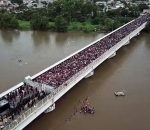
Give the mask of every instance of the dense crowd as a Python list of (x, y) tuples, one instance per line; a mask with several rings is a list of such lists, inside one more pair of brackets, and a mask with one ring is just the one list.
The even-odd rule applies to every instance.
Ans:
[[(100, 40), (85, 49), (74, 55), (68, 59), (54, 67), (34, 79), (34, 81), (52, 86), (52, 87), (56, 88), (63, 84), (75, 74), (81, 70), (99, 57), (129, 34), (136, 29), (141, 25), (147, 21), (148, 18), (149, 20), (150, 15), (148, 14), (144, 14), (146, 15), (143, 15), (131, 22), (114, 32)], [(1, 100), (5, 100), (8, 101), (9, 105), (9, 112), (3, 115), (0, 115), (0, 127), (1, 129), (10, 122), (10, 121), (16, 119), (14, 118), (21, 114), (20, 113), (29, 108), (34, 106), (39, 100), (43, 99), (46, 95), (46, 94), (43, 90), (26, 85), (24, 85), (19, 88), (11, 92), (4, 96)]]
[(93, 61), (99, 57), (105, 52), (115, 45), (116, 44), (133, 31), (148, 20), (146, 19), (149, 18), (149, 14), (141, 16), (132, 22), (112, 33), (101, 40), (88, 47), (80, 52), (71, 57), (63, 62), (52, 68), (48, 71), (42, 74), (33, 80), (35, 81), (49, 85), (54, 87), (55, 88), (59, 87), (61, 85), (75, 74), (81, 70)]
[(3, 127), (11, 122), (11, 120), (14, 120), (18, 115), (25, 110), (27, 110), (29, 108), (33, 107), (39, 100), (43, 99), (46, 95), (46, 93), (42, 90), (40, 90), (36, 88), (26, 85), (23, 85), (25, 86), (22, 86), (14, 91), (11, 92), (4, 96), (1, 100), (8, 101), (9, 105), (8, 107), (7, 105), (7, 110), (2, 113), (1, 112), (0, 119), (0, 128), (4, 128)]

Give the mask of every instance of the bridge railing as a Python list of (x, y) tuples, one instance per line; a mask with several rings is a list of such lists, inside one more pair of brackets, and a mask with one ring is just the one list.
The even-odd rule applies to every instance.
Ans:
[(73, 84), (71, 83), (76, 81), (74, 80), (78, 80), (77, 79), (80, 75), (84, 73), (88, 70), (91, 69), (91, 71), (96, 68), (92, 68), (94, 67), (92, 66), (96, 64), (100, 62), (99, 61), (100, 59), (104, 59), (103, 58), (105, 54), (106, 53), (103, 54), (92, 62), (77, 73), (74, 75), (68, 80), (61, 85), (55, 90), (55, 94), (59, 93), (61, 91), (71, 84)]
[[(14, 119), (15, 120), (10, 123), (10, 124), (3, 128), (3, 130), (12, 130), (14, 129), (25, 120), (34, 113), (35, 113), (35, 111), (39, 109), (43, 106), (48, 102), (51, 100), (53, 100), (53, 96), (55, 95), (52, 94), (50, 94), (44, 98), (36, 103), (34, 106), (21, 113), (18, 117)], [(56, 89), (55, 90), (55, 94), (56, 94), (61, 91), (74, 81), (77, 77), (87, 70), (90, 68), (88, 67), (92, 67), (93, 61), (92, 63), (85, 67), (83, 69), (73, 76), (66, 82)], [(65, 85), (66, 83), (67, 85), (67, 86)]]
[[(5, 130), (12, 130), (14, 129), (25, 120), (34, 113), (35, 113), (35, 111), (39, 109), (43, 106), (48, 102), (53, 99), (53, 96), (55, 95), (51, 95), (51, 94), (47, 96), (38, 102), (32, 107), (28, 109), (25, 111), (20, 115), (13, 121), (8, 125), (2, 129)], [(73, 76), (63, 84), (59, 87), (56, 89), (54, 90), (56, 90), (55, 93), (56, 94), (63, 90), (64, 89), (73, 82), (75, 82), (75, 81), (81, 74), (86, 73), (84, 72), (90, 69), (92, 70), (93, 68), (94, 70), (93, 65), (100, 62), (98, 61), (103, 58), (103, 55), (99, 57), (91, 63), (85, 67)], [(65, 85), (66, 84), (68, 85)]]
[[(125, 37), (126, 38), (124, 38), (119, 42), (111, 48), (105, 52), (100, 56), (92, 62), (77, 73), (74, 75), (68, 80), (61, 85), (56, 89), (55, 90), (55, 94), (59, 93), (59, 92), (64, 90), (66, 88), (76, 80), (79, 79), (77, 78), (86, 72), (86, 71), (91, 70), (91, 71), (95, 69), (100, 63), (100, 59), (101, 61), (101, 63), (109, 57), (108, 52), (109, 54), (112, 50), (113, 51), (115, 52), (118, 47), (118, 49), (123, 45), (119, 45), (121, 41), (122, 42), (126, 42), (126, 40), (130, 40), (129, 39)], [(84, 78), (83, 76), (82, 78)]]
[[(54, 96), (55, 95), (66, 88), (71, 84), (77, 80), (79, 80), (78, 78), (81, 77), (80, 80), (84, 77), (82, 74), (86, 74), (84, 73), (90, 70), (91, 71), (96, 68), (96, 65), (97, 67), (100, 63), (100, 59), (102, 62), (102, 60), (106, 60), (109, 56), (108, 55), (109, 52), (115, 50), (117, 46), (118, 46), (120, 42), (118, 43), (114, 46), (108, 50), (99, 57), (92, 62), (77, 73), (71, 77), (71, 78), (61, 85), (56, 89), (55, 90), (54, 95), (52, 94), (50, 94), (41, 100), (37, 102), (34, 106), (23, 112), (16, 118), (15, 119), (15, 120), (10, 123), (10, 124), (3, 128), (3, 130), (12, 130), (16, 128), (20, 124), (33, 114), (36, 112), (34, 111), (36, 111), (44, 106), (45, 106), (46, 102), (47, 104), (48, 102), (53, 100)], [(124, 40), (123, 38), (122, 40)]]
[[(74, 75), (68, 80), (61, 85), (56, 89), (55, 90), (55, 94), (59, 93), (59, 92), (64, 90), (62, 89), (68, 88), (66, 87), (70, 85), (68, 84), (73, 84), (71, 83), (76, 81), (74, 80), (78, 80), (77, 79), (81, 74), (86, 73), (84, 72), (90, 69), (91, 69), (91, 71), (94, 69), (99, 65), (100, 61), (100, 60), (105, 59), (106, 59), (110, 56), (107, 57), (108, 53), (111, 51), (116, 50), (117, 47), (118, 49), (117, 50), (122, 46), (124, 45), (120, 45), (119, 46), (120, 42), (124, 42), (124, 43), (128, 41), (129, 39), (130, 41), (130, 36), (128, 40), (127, 38), (128, 35), (134, 35), (132, 34), (135, 30), (129, 34), (115, 45), (105, 52), (100, 56), (92, 62), (77, 73)], [(95, 65), (97, 64), (98, 65), (94, 68), (92, 67)], [(140, 26), (139, 29), (140, 27), (140, 32), (142, 30)]]
[(34, 111), (39, 109), (51, 100), (53, 99), (53, 95), (50, 94), (38, 102), (32, 107), (23, 112), (10, 123), (10, 124), (3, 128), (3, 130), (13, 130), (14, 129), (25, 120), (34, 113), (36, 112)]

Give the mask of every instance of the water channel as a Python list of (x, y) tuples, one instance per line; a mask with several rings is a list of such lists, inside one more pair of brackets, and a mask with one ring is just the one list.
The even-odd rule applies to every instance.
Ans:
[[(131, 44), (120, 49), (115, 57), (106, 61), (95, 70), (94, 76), (83, 80), (79, 83), (65, 95), (56, 104), (56, 109), (52, 112), (47, 114), (43, 114), (25, 128), (25, 130), (74, 130), (146, 130), (150, 129), (150, 122), (149, 124), (150, 116), (150, 67), (150, 34), (141, 33), (141, 35), (131, 40)], [(0, 91), (2, 92), (15, 85), (24, 79), (25, 76), (34, 74), (65, 57), (95, 40), (103, 36), (105, 34), (99, 34), (91, 33), (93, 34), (75, 33), (53, 33), (49, 32), (15, 31), (0, 31)], [(74, 110), (85, 97), (89, 97), (89, 100), (96, 110), (95, 115), (89, 115), (78, 113), (73, 115)], [(123, 90), (127, 96), (118, 98), (114, 96), (114, 91), (122, 91)], [(21, 63), (17, 61), (21, 59)]]

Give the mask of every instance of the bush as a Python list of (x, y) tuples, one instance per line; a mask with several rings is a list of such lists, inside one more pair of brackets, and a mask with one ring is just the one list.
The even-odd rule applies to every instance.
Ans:
[(31, 29), (31, 26), (29, 21), (26, 21), (18, 20), (19, 24), (19, 28), (24, 30), (28, 30)]
[(66, 20), (61, 16), (57, 16), (55, 20), (55, 23), (56, 31), (61, 32), (66, 32), (68, 28), (68, 25)]
[(101, 18), (97, 17), (91, 20), (91, 22), (92, 24), (97, 25), (100, 23), (100, 19)]
[(71, 30), (76, 31), (82, 31), (83, 25), (79, 22), (72, 22), (69, 27), (68, 30), (73, 31)]
[(33, 17), (31, 21), (31, 25), (32, 29), (37, 30), (44, 30), (48, 29), (48, 23), (49, 25), (48, 18), (45, 16), (41, 16), (37, 14), (35, 14), (31, 17)]
[(48, 29), (52, 30), (50, 31), (55, 31), (56, 30), (55, 23), (53, 22), (49, 22), (48, 27)]
[(85, 23), (82, 29), (84, 33), (85, 31), (87, 33), (91, 32), (96, 31), (96, 30), (95, 26), (89, 23)]
[(0, 20), (0, 28), (5, 29), (15, 29), (19, 27), (19, 25), (18, 21), (15, 16), (9, 13), (2, 13), (4, 14), (0, 14), (1, 19)]

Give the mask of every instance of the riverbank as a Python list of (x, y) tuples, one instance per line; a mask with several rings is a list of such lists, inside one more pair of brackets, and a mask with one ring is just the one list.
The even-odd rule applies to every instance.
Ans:
[[(121, 20), (113, 20), (116, 18), (110, 19), (111, 18), (106, 18), (106, 19), (99, 22), (96, 23), (98, 24), (94, 24), (90, 21), (80, 22), (71, 22), (68, 24), (67, 25), (65, 32), (83, 32), (87, 33), (94, 32), (100, 32), (102, 33), (111, 31), (115, 29), (132, 20), (134, 18), (123, 19), (125, 18), (118, 18)], [(18, 20), (18, 29), (21, 30), (33, 30), (32, 26), (30, 21), (28, 21)], [(46, 30), (48, 30), (54, 32), (60, 32), (57, 30), (56, 23), (54, 22), (48, 22), (48, 25)]]
[[(67, 31), (72, 32), (83, 32), (81, 31), (86, 32), (100, 32), (103, 31), (99, 29), (103, 27), (99, 25), (93, 25), (87, 22), (82, 23), (78, 22), (73, 22), (69, 24), (67, 28)], [(22, 30), (32, 30), (31, 23), (28, 21), (26, 21), (18, 20), (19, 25), (19, 29)], [(48, 23), (48, 27), (47, 29), (51, 31), (55, 31), (55, 22), (50, 22)]]
[(66, 1), (68, 0), (59, 0), (48, 4), (48, 5), (43, 8), (29, 8), (24, 5), (25, 6), (20, 6), (14, 11), (0, 10), (0, 29), (9, 29), (30, 30), (47, 30), (55, 32), (87, 32), (85, 33), (94, 32), (109, 32), (138, 17), (143, 10), (143, 9), (148, 8), (147, 6), (140, 9), (141, 5), (133, 6), (129, 5), (125, 5), (128, 7), (120, 8), (113, 10), (103, 11), (105, 10), (94, 2), (87, 1), (86, 3), (84, 0), (79, 1), (77, 0)]

